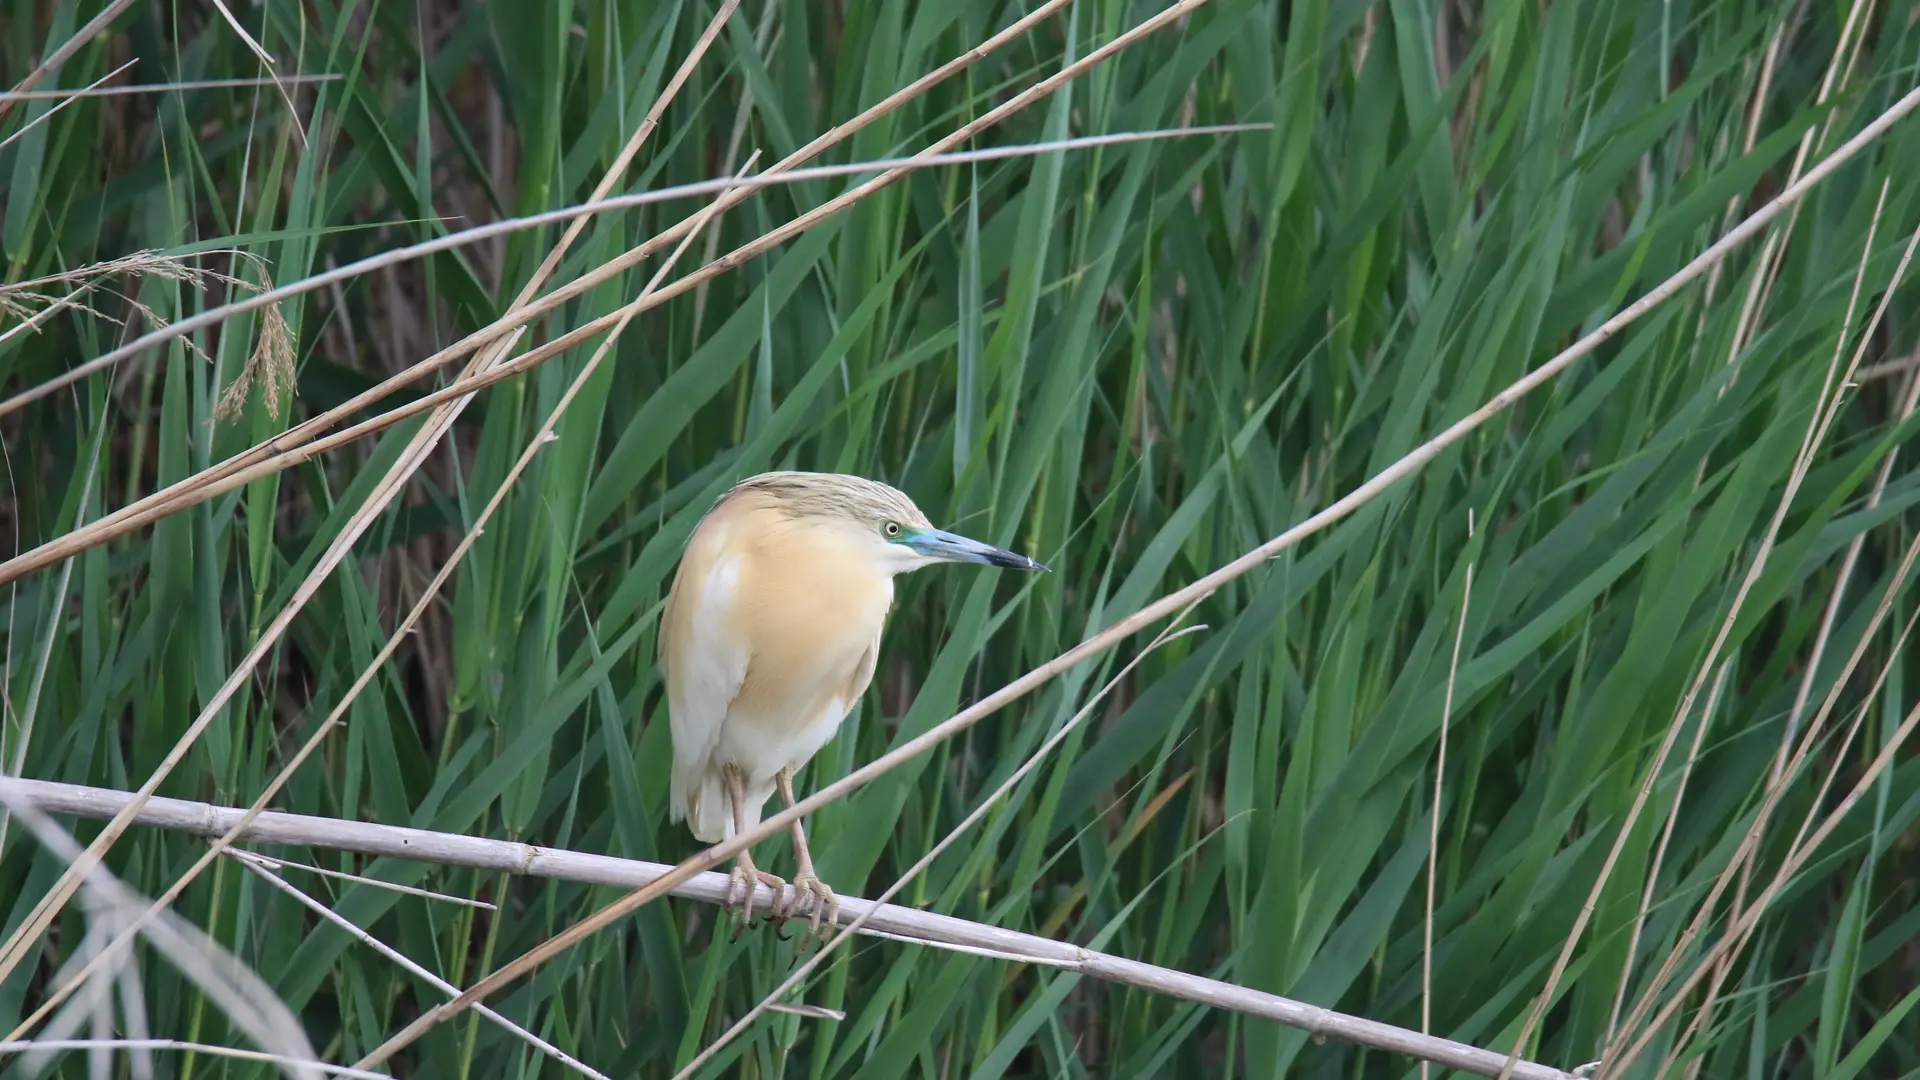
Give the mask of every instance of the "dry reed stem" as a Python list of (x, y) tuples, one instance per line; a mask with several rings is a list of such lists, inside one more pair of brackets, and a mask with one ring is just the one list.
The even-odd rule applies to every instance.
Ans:
[[(1852, 537), (1830, 594), (1792, 706), (1767, 781), (1768, 791), (1787, 783), (1786, 767), (1808, 700), (1837, 617), (1839, 605), (1862, 550), (1866, 533)], [(1694, 1022), (1668, 1055), (1676, 1055), (1692, 1033), (1705, 1026), (1717, 1004), (1719, 989), (1730, 972), (1730, 959), (1722, 962), (1711, 980)], [(1890, 284), (1867, 327), (1862, 332), (1846, 377), (1846, 385), (1857, 385), (1863, 356), (1890, 303), (1894, 289)], [(1878, 505), (1888, 484), (1898, 449), (1892, 446), (1882, 461), (1866, 506), (1869, 511)], [(1754, 865), (1752, 852), (1740, 865), (1738, 879), (1730, 906), (1730, 913), (1737, 916), (1744, 907)], [(1899, 418), (1894, 423), (1901, 423), (1914, 411), (1917, 385), (1910, 382), (1903, 396)], [(1920, 239), (1920, 232), (1916, 232), (1895, 275), (1894, 284), (1899, 282), (1913, 253), (1913, 242)], [(1696, 1074), (1703, 1060), (1697, 1059), (1689, 1066), (1689, 1077)], [(1851, 322), (1853, 302), (1850, 298), (1847, 323)], [(1766, 826), (1764, 817), (1755, 823), (1761, 830)], [(1888, 187), (1883, 180), (1882, 201)], [(1836, 348), (1844, 346), (1844, 333)]]
[[(27, 93), (42, 80), (59, 69), (69, 59), (132, 5), (133, 0), (112, 0), (109, 4), (44, 59), (24, 78), (13, 86), (13, 93), (17, 95)], [(7, 115), (17, 97), (0, 99), (0, 120)]]
[[(1645, 1016), (1667, 979), (1671, 977), (1693, 939), (1703, 929), (1721, 895), (1754, 856), (1772, 812), (1785, 791), (1785, 784), (1768, 786), (1757, 814), (1729, 864), (1723, 869), (1695, 917), (1642, 994), (1621, 1031), (1609, 1041), (1609, 1055)], [(1795, 773), (1812, 748), (1854, 668), (1864, 656), (1873, 632), (1881, 624), (1920, 547), (1910, 548), (1844, 669), (1840, 672), (1816, 716), (1803, 735), (1800, 748), (1788, 770)], [(1840, 401), (1863, 354), (1865, 347), (1896, 289), (1889, 286), (1837, 386), (1833, 384), (1831, 366), (1820, 404), (1808, 431), (1818, 432), (1813, 441), (1817, 443), (1838, 413)], [(1920, 230), (1916, 230), (1908, 243), (1892, 282), (1901, 281), (1920, 242)], [(1800, 463), (1811, 455), (1805, 442), (1796, 464), (1795, 478), (1805, 475)], [(1830, 404), (1826, 399), (1826, 386), (1833, 386), (1833, 395)], [(1729, 913), (1737, 918), (1738, 910)]]
[[(337, 296), (341, 282), (441, 252), (490, 241), (517, 232), (630, 208), (741, 189), (754, 189), (898, 168), (910, 170), (1160, 139), (1272, 129), (1268, 122), (1186, 127), (1085, 136), (961, 152), (919, 155), (764, 173), (742, 180), (712, 179), (603, 199), (472, 227), (372, 255), (264, 292), (245, 282), (234, 282), (255, 295), (210, 308), (173, 323), (151, 316), (156, 330), (0, 401), (0, 416), (5, 416), (152, 347), (291, 297), (326, 289)], [(630, 268), (636, 261), (623, 257), (532, 303), (514, 308), (496, 322), (389, 377), (350, 400), (240, 454), (175, 483), (109, 515), (102, 523), (114, 521), (189, 491), (273, 450), (301, 445), (305, 439), (510, 332), (614, 276), (608, 267)], [(0, 565), (0, 584), (74, 553), (51, 542)], [(9, 292), (21, 286), (0, 287), (0, 312), (10, 311)], [(658, 236), (641, 245), (649, 255), (666, 245), (653, 246)], [(677, 227), (659, 235), (684, 235)], [(226, 251), (231, 255), (253, 258), (248, 252)]]
[[(1754, 321), (1765, 305), (1784, 260), (1786, 248), (1797, 224), (1799, 210), (1796, 206), (1783, 227), (1768, 236), (1750, 282), (1730, 344), (1727, 363), (1731, 365), (1754, 330)], [(1850, 8), (1816, 94), (1815, 105), (1824, 105), (1838, 84), (1843, 88), (1851, 66), (1848, 44), (1854, 40), (1853, 31), (1862, 11), (1872, 6), (1870, 0)], [(1817, 133), (1810, 129), (1802, 134), (1788, 176), (1788, 183), (1798, 179), (1810, 154), (1823, 148), (1835, 118), (1829, 113)], [(1757, 109), (1752, 119), (1757, 122)]]
[(1641, 936), (1655, 902), (1654, 894), (1674, 830), (1680, 818), (1679, 809), (1682, 805), (1694, 766), (1697, 762), (1734, 658), (1729, 658), (1721, 662), (1702, 709), (1686, 763), (1683, 767), (1653, 857), (1645, 875), (1640, 906), (1630, 932), (1625, 955), (1628, 959), (1622, 970), (1602, 1042), (1611, 1041), (1616, 1033), (1621, 1012), (1624, 1008), (1633, 968), (1632, 959), (1637, 953)]
[[(1555, 997), (1561, 980), (1619, 860), (1624, 853), (1690, 713), (1713, 672), (1753, 587), (1759, 582), (1794, 499), (1838, 410), (1854, 365), (1850, 364), (1844, 373), (1838, 372), (1846, 338), (1845, 325), (1823, 378), (1820, 393), (1773, 514), (1705, 656), (1666, 729), (1632, 803), (1549, 974), (1510, 1052), (1516, 1060)], [(1868, 263), (1886, 193), (1884, 184), (1862, 250), (1852, 298), (1856, 299)], [(1846, 322), (1852, 319), (1851, 301)]]
[(124, 1049), (131, 1051), (178, 1050), (189, 1053), (286, 1066), (299, 1065), (331, 1075), (370, 1080), (394, 1080), (386, 1074), (353, 1069), (349, 1067), (313, 1062), (304, 1062), (269, 1053), (176, 1039), (134, 1038), (119, 1039), (96, 1038), (0, 1042), (0, 1053), (77, 1050)]
[[(1838, 87), (1845, 88), (1865, 35), (1864, 25), (1856, 37), (1854, 29), (1872, 9), (1872, 0), (1850, 6), (1816, 97), (1816, 105), (1825, 104), (1838, 79)], [(1770, 786), (1781, 782), (1780, 768), (1793, 743), (1804, 700), (1798, 697), (1787, 722), (1769, 781)], [(1778, 256), (1771, 259), (1763, 255), (1760, 272), (1756, 274), (1755, 286), (1764, 278), (1768, 292), (1784, 258), (1784, 238), (1790, 238), (1798, 216), (1797, 207), (1781, 236), (1783, 240)], [(1751, 864), (1742, 867), (1731, 903), (1731, 910), (1735, 915), (1743, 908), (1750, 883)], [(1715, 975), (1701, 1008), (1710, 1013), (1714, 1006), (1717, 992), (1727, 973), (1724, 968)], [(1797, 151), (1791, 175), (1797, 175), (1815, 132), (1804, 133)], [(1820, 127), (1816, 145), (1822, 148), (1835, 120), (1830, 112)], [(1741, 339), (1737, 332), (1734, 345), (1737, 350)], [(1769, 252), (1775, 237), (1769, 237)], [(1808, 666), (1809, 678), (1814, 669)]]
[[(1445, 688), (1434, 775), (1434, 785), (1430, 816), (1429, 854), (1423, 926), (1424, 942), (1422, 965), (1422, 1005), (1421, 1030), (1424, 1035), (1431, 1033), (1433, 930), (1439, 856), (1439, 837), (1449, 724), (1460, 658), (1470, 606), (1473, 571), (1473, 562), (1469, 561), (1465, 570), (1461, 607)], [(1430, 1064), (1423, 1060), (1421, 1070), (1422, 1080), (1430, 1077)], [(1472, 515), (1469, 510), (1469, 542), (1474, 534)]]
[[(287, 627), (378, 514), (399, 491), (452, 423), (467, 399), (443, 405), (410, 442), (345, 525), (287, 603), (141, 787), (138, 798), (149, 798), (218, 714)], [(124, 816), (109, 822), (75, 865), (70, 866), (0, 948), (0, 982), (14, 970), (77, 887), (80, 878), (122, 834), (131, 818)], [(682, 86), (740, 0), (726, 0), (594, 192), (594, 198), (603, 198), (624, 172), (676, 92)], [(574, 222), (523, 289), (516, 306), (531, 298), (587, 222), (582, 218)], [(513, 342), (511, 334), (494, 349), (477, 355), (469, 371), (491, 365)]]
[(405, 895), (489, 911), (498, 911), (497, 905), (483, 900), (418, 888), (284, 859), (270, 859), (257, 855), (253, 857), (266, 869), (276, 872), (291, 869)]
[[(182, 92), (215, 89), (237, 89), (275, 85), (276, 78), (245, 78), (185, 80), (159, 83), (145, 83), (120, 86), (69, 90), (0, 92), (0, 102), (62, 99), (69, 97), (99, 97), (122, 96), (178, 91)], [(340, 81), (345, 77), (338, 74), (284, 75), (278, 80), (289, 85)]]
[[(1069, 943), (927, 911), (843, 895), (838, 920), (843, 927), (866, 915), (864, 934), (1018, 963), (1041, 965), (1270, 1020), (1323, 1037), (1418, 1056), (1479, 1075), (1493, 1075), (1504, 1055), (1231, 984), (1086, 949)], [(251, 844), (316, 848), (628, 890), (658, 881), (676, 869), (662, 864), (458, 834), (270, 811), (253, 817), (240, 838)], [(45, 812), (99, 820), (113, 817), (132, 801), (130, 792), (45, 781), (4, 778), (1, 787)], [(245, 811), (156, 796), (136, 816), (142, 825), (211, 837), (227, 834)], [(676, 884), (671, 891), (676, 897), (724, 907), (729, 884), (725, 874), (706, 872)], [(1531, 1062), (1516, 1074), (1524, 1080), (1568, 1080), (1570, 1074)], [(774, 901), (773, 891), (757, 884), (756, 907)]]
[[(154, 508), (163, 497), (178, 497), (207, 477), (227, 474), (307, 441), (317, 431), (372, 404), (389, 393), (506, 334), (517, 333), (516, 321), (549, 310), (615, 276), (682, 237), (695, 219), (692, 215), (624, 254), (547, 295), (525, 312), (512, 309), (498, 320), (321, 416), (303, 423), (216, 466), (100, 520), (104, 523), (134, 512), (137, 507)], [(852, 119), (829, 130), (763, 172), (763, 176), (785, 173), (866, 127), (952, 75), (972, 66), (1065, 6), (1072, 0), (1049, 0), (985, 42), (900, 89)], [(65, 379), (78, 378), (163, 341), (244, 310), (245, 301), (178, 322), (166, 333), (154, 332), (84, 364), (62, 376), (0, 402), (0, 416), (54, 391)], [(63, 556), (50, 550), (57, 541), (0, 564), (0, 584)], [(333, 280), (332, 275), (321, 274), (305, 281)], [(571, 210), (558, 212), (567, 217), (584, 210)]]
[(278, 62), (244, 27), (228, 8), (224, 0), (211, 0), (228, 25), (242, 40), (247, 47), (272, 74), (272, 83), (279, 92), (287, 108), (303, 151), (309, 148), (309, 140), (305, 127), (300, 121), (297, 110), (287, 86), (281, 82), (276, 66)]
[[(1615, 1037), (1618, 1021), (1632, 973), (1631, 959), (1637, 949), (1639, 939), (1653, 904), (1653, 890), (1690, 776), (1714, 711), (1721, 685), (1728, 672), (1727, 663), (1722, 663), (1699, 723), (1687, 761), (1682, 769), (1677, 790), (1645, 883), (1641, 903), (1630, 934), (1627, 952), (1628, 962), (1622, 970), (1604, 1040), (1611, 1043)], [(1844, 350), (1848, 334), (1846, 328), (1851, 326), (1872, 250), (1872, 242), (1887, 194), (1887, 185), (1884, 181), (1851, 287), (1849, 298), (1826, 378), (1821, 388), (1820, 399), (1825, 400), (1833, 372)], [(1769, 784), (1779, 781), (1779, 768), (1792, 742), (1790, 732)], [(1806, 680), (1801, 683), (1802, 695), (1807, 690), (1817, 664), (1817, 658), (1810, 662)], [(1800, 454), (1811, 453), (1804, 436)], [(1805, 704), (1803, 697), (1796, 701), (1795, 712)], [(1675, 717), (1676, 725), (1685, 719), (1682, 714)], [(1710, 994), (1705, 1009), (1712, 1007)], [(1857, 368), (1857, 358), (1851, 368)], [(1882, 464), (1891, 464), (1891, 458)]]
[[(3, 149), (39, 125), (48, 121), (55, 115), (79, 99), (78, 94), (65, 98), (48, 110), (30, 121), (11, 134), (0, 140), (0, 149)], [(89, 85), (86, 89), (95, 89), (139, 61), (136, 56)]]
[(1633, 1043), (1618, 1058), (1618, 1064), (1610, 1060), (1603, 1065), (1602, 1076), (1614, 1076), (1632, 1064), (1654, 1036), (1679, 1009), (1690, 992), (1723, 955), (1730, 955), (1753, 931), (1770, 903), (1839, 825), (1890, 764), (1897, 752), (1920, 722), (1920, 704), (1916, 704), (1854, 786), (1803, 845), (1794, 849), (1752, 905), (1735, 919), (1724, 937), (1712, 947), (1708, 955)]
[[(1774, 70), (1784, 41), (1804, 10), (1808, 0), (1798, 0), (1794, 8), (1788, 12), (1769, 40), (1748, 108), (1747, 121), (1741, 153), (1750, 154), (1755, 144), (1764, 104), (1771, 87)], [(1714, 267), (1704, 288), (1701, 317), (1696, 321), (1696, 337), (1704, 336), (1706, 313), (1716, 292), (1722, 272), (1722, 267)], [(1732, 225), (1743, 201), (1742, 195), (1737, 194), (1729, 197), (1722, 219), (1722, 230)]]
[[(457, 996), (458, 988), (285, 880), (271, 869), (281, 864), (249, 852), (229, 849), (226, 853), (246, 869), (321, 918), (339, 927), (342, 931), (443, 993)], [(572, 1069), (596, 1080), (611, 1079), (491, 1008), (476, 1005), (476, 1012), (523, 1041)], [(367, 879), (369, 884), (380, 887), (388, 884)]]
[[(1811, 752), (1814, 743), (1841, 691), (1868, 650), (1873, 635), (1884, 621), (1920, 554), (1920, 535), (1917, 535), (1904, 554), (1854, 650), (1833, 683), (1819, 713), (1802, 738), (1802, 744), (1788, 768), (1789, 775), (1795, 774)], [(1720, 896), (1732, 883), (1736, 869), (1751, 857), (1761, 838), (1761, 831), (1750, 827), (1692, 921), (1669, 952), (1667, 960), (1655, 977), (1654, 986), (1645, 992), (1623, 1030), (1630, 1031), (1651, 1007), (1653, 991), (1672, 973), (1691, 944), (1704, 928)], [(1786, 790), (1782, 785), (1767, 792), (1756, 815), (1756, 819), (1769, 815)], [(1892, 654), (1871, 691), (1875, 694), (1900, 656), (1897, 652)]]
[(379, 1062), (441, 1020), (518, 977), (583, 937), (624, 916), (699, 872), (719, 866), (745, 848), (789, 827), (791, 823), (966, 729), (983, 718), (1140, 629), (1211, 593), (1343, 518), (1415, 472), (1499, 413), (1585, 356), (1717, 264), (1815, 186), (1920, 105), (1920, 87), (1897, 101), (1809, 172), (1654, 289), (1469, 414), (1315, 515), (1186, 587), (1166, 595), (1010, 683), (887, 754), (757, 825), (685, 860), (658, 881), (611, 904), (472, 986), (459, 998), (423, 1016), (365, 1060)]
[[(170, 910), (161, 918), (147, 921), (140, 930), (153, 949), (220, 1008), (233, 1028), (269, 1052), (290, 1060), (300, 1067), (295, 1076), (308, 1075), (319, 1060), (294, 1014), (263, 979), (213, 939)], [(81, 854), (78, 842), (13, 785), (18, 780), (0, 780), (0, 804), (4, 804), (51, 854), (72, 864)], [(100, 902), (116, 920), (128, 920), (144, 907), (144, 899), (97, 862), (87, 868), (84, 883), (90, 897)], [(129, 948), (118, 941), (101, 948), (88, 967), (131, 953)]]

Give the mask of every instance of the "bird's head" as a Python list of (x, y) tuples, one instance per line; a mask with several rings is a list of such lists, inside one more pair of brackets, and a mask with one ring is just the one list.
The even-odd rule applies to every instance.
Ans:
[(757, 491), (797, 523), (830, 531), (837, 541), (867, 554), (890, 574), (908, 572), (938, 562), (962, 562), (1044, 572), (1049, 568), (1025, 556), (934, 527), (907, 495), (885, 484), (852, 475), (803, 472), (764, 473), (741, 482), (728, 494)]

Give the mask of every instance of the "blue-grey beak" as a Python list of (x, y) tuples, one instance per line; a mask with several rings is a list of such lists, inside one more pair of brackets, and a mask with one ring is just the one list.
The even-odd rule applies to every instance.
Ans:
[(1031, 571), (1050, 572), (1047, 567), (1026, 556), (939, 529), (928, 529), (915, 532), (901, 538), (898, 542), (924, 555), (945, 561), (966, 562)]

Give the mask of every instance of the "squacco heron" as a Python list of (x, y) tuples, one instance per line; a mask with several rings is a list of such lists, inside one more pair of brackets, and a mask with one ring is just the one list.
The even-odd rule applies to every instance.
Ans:
[[(872, 680), (882, 631), (894, 599), (893, 577), (934, 563), (957, 562), (1046, 571), (1030, 558), (935, 528), (907, 496), (886, 484), (848, 475), (788, 471), (765, 473), (742, 481), (720, 497), (695, 528), (678, 567), (663, 616), (658, 656), (666, 687), (673, 752), (669, 817), (686, 821), (697, 840), (712, 844), (757, 826), (765, 803), (777, 788), (787, 809), (795, 805), (793, 774), (829, 741)], [(791, 834), (797, 866), (792, 901), (808, 895), (812, 934), (837, 906), (833, 891), (818, 879), (802, 827), (796, 819)], [(730, 878), (727, 900), (742, 890), (742, 927), (752, 921), (755, 883), (765, 883), (776, 893), (775, 916), (792, 914), (782, 878), (757, 869), (744, 849)]]

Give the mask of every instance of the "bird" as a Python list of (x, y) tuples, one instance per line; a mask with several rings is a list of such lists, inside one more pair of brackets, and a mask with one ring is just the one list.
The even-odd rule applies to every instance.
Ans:
[[(938, 563), (966, 563), (1042, 572), (1049, 569), (1029, 557), (936, 528), (908, 496), (887, 484), (853, 475), (796, 471), (765, 472), (738, 482), (716, 500), (689, 535), (663, 610), (658, 647), (671, 733), (670, 821), (686, 823), (696, 840), (711, 845), (758, 826), (764, 805), (777, 788), (786, 809), (795, 805), (793, 775), (830, 741), (872, 680), (897, 575)], [(836, 921), (837, 897), (818, 877), (799, 819), (791, 830), (796, 864), (792, 901), (808, 897), (811, 936)], [(752, 921), (755, 883), (767, 884), (777, 897), (772, 914), (782, 921), (792, 913), (782, 878), (758, 869), (744, 848), (729, 876), (726, 905), (733, 908), (736, 888), (742, 895), (740, 931)]]

